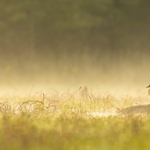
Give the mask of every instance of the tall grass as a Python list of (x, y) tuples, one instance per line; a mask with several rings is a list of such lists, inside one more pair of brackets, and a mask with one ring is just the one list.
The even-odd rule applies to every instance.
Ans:
[(149, 143), (150, 135), (150, 126), (149, 122), (150, 118), (148, 114), (135, 116), (133, 115), (123, 116), (115, 115), (117, 116), (100, 117), (91, 115), (94, 112), (111, 112), (116, 111), (116, 108), (121, 108), (131, 106), (131, 100), (134, 104), (134, 98), (130, 97), (122, 98), (113, 96), (109, 94), (105, 95), (99, 94), (101, 93), (93, 94), (92, 92), (84, 93), (80, 87), (78, 90), (73, 93), (66, 93), (60, 94), (59, 92), (55, 95), (41, 94), (41, 98), (37, 99), (36, 97), (32, 96), (28, 99), (24, 98), (17, 102), (14, 99), (14, 102), (0, 102), (0, 149), (3, 150), (5, 149), (10, 150), (39, 150), (41, 149), (46, 150), (50, 149), (55, 150), (72, 150), (76, 149), (81, 150), (83, 149), (88, 150), (90, 149), (95, 150), (103, 149), (101, 150), (132, 149), (149, 149), (150, 147)]

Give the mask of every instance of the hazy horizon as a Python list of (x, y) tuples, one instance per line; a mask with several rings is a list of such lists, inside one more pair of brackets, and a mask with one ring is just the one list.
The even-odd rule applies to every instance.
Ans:
[(0, 24), (1, 35), (0, 40), (0, 92), (6, 91), (7, 94), (10, 91), (30, 91), (33, 86), (33, 90), (45, 90), (51, 88), (62, 90), (77, 90), (80, 86), (89, 88), (99, 92), (111, 92), (130, 93), (135, 92), (140, 93), (139, 91), (146, 93), (146, 87), (150, 82), (149, 75), (150, 77), (150, 62), (149, 58), (150, 50), (150, 32), (149, 27), (150, 23), (149, 14), (149, 1), (137, 1), (131, 2), (111, 0), (107, 2), (103, 0), (97, 1), (87, 1), (83, 2), (79, 1), (72, 2), (66, 1), (46, 1), (42, 2), (38, 0), (36, 1), (15, 1), (15, 3), (8, 3), (4, 1), (1, 2), (1, 10), (3, 15)]

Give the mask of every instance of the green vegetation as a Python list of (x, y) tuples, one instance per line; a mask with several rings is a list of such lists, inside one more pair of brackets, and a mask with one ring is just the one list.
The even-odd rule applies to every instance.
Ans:
[(92, 113), (97, 112), (112, 112), (117, 109), (114, 106), (121, 108), (133, 105), (131, 102), (134, 103), (135, 98), (129, 97), (122, 97), (121, 99), (113, 96), (109, 94), (105, 95), (95, 94), (90, 93), (86, 94), (79, 88), (79, 90), (73, 94), (69, 93), (60, 94), (56, 95), (51, 95), (43, 94), (42, 98), (37, 99), (37, 96), (30, 96), (30, 98), (19, 98), (20, 102), (15, 102), (16, 97), (14, 97), (14, 103), (10, 102), (1, 102), (0, 105), (0, 150), (39, 150), (41, 149), (46, 150), (50, 149), (55, 150), (72, 150), (76, 149), (81, 150), (85, 149), (86, 150), (119, 150), (134, 149), (139, 150), (143, 149), (148, 150), (150, 147), (149, 143), (150, 135), (150, 118), (149, 114), (133, 116), (135, 115), (123, 116), (119, 116), (119, 115), (103, 117), (104, 116), (93, 116)]
[[(130, 2), (125, 0), (83, 0), (85, 1), (78, 0), (74, 1), (68, 0), (30, 0), (20, 1), (21, 0), (10, 1), (2, 0), (0, 4), (0, 30), (1, 34), (0, 39), (0, 64), (1, 77), (5, 86), (6, 82), (10, 85), (17, 82), (25, 84), (30, 80), (31, 81), (41, 83), (48, 83), (56, 84), (55, 80), (60, 84), (70, 83), (69, 87), (79, 82), (78, 87), (80, 84), (85, 85), (92, 80), (91, 85), (100, 82), (101, 85), (110, 83), (111, 79), (112, 85), (119, 81), (119, 83), (123, 82), (127, 79), (126, 84), (135, 84), (139, 83), (139, 77), (141, 82), (145, 84), (142, 80), (149, 81), (149, 75), (146, 69), (150, 67), (149, 56), (150, 39), (149, 38), (150, 32), (149, 28), (150, 24), (150, 17), (148, 17), (150, 12), (150, 4), (149, 0), (135, 0)], [(143, 76), (143, 72), (146, 72)]]
[[(60, 86), (75, 88), (80, 85), (91, 87), (98, 87), (99, 92), (113, 90), (119, 92), (121, 89), (123, 92), (141, 89), (145, 88), (148, 83), (150, 75), (147, 68), (150, 68), (149, 56), (150, 40), (150, 0), (134, 0), (130, 1), (122, 0), (74, 0), (27, 0), (23, 1), (17, 0), (12, 1), (8, 0), (1, 0), (0, 5), (0, 74), (0, 92), (7, 91), (12, 89), (16, 91), (23, 88), (28, 90), (35, 85), (35, 91), (39, 86), (40, 89)], [(124, 96), (114, 96), (110, 94), (87, 93), (86, 88), (80, 93), (81, 89), (72, 94), (68, 92), (60, 94), (56, 90), (53, 94), (44, 93), (45, 97), (41, 94), (41, 98), (36, 95), (30, 95), (24, 98), (16, 96), (5, 96), (0, 98), (0, 150), (65, 150), (121, 150), (125, 150), (129, 149), (133, 150), (150, 149), (150, 114), (125, 116), (118, 114), (105, 117), (103, 114), (115, 113), (119, 110), (138, 103), (143, 104), (144, 99), (140, 97)], [(94, 115), (98, 113), (103, 115)]]
[[(42, 1), (38, 0), (34, 0), (32, 1), (28, 0), (24, 1), (15, 0), (14, 2), (2, 0), (0, 8), (1, 14), (0, 31), (4, 34), (1, 38), (1, 46), (7, 50), (12, 49), (16, 51), (20, 48), (27, 50), (37, 51), (42, 48), (45, 51), (47, 48), (52, 50), (57, 48), (61, 51), (57, 43), (63, 46), (69, 41), (68, 46), (63, 48), (68, 48), (68, 50), (77, 44), (80, 45), (77, 47), (84, 48), (87, 43), (90, 49), (94, 47), (94, 49), (100, 47), (104, 49), (110, 49), (112, 50), (129, 48), (127, 44), (136, 48), (143, 47), (143, 43), (146, 49), (149, 44), (149, 28), (150, 20), (148, 16), (149, 12), (150, 12), (149, 5), (150, 4), (149, 0), (135, 0), (130, 2), (123, 0), (95, 0), (91, 1), (87, 0), (83, 1), (78, 0), (74, 1), (68, 0), (50, 0), (52, 1), (46, 0)], [(140, 42), (138, 46), (136, 42)], [(76, 47), (74, 50), (78, 48)]]
[(43, 116), (39, 118), (37, 117), (33, 117), (32, 114), (23, 114), (19, 115), (4, 115), (1, 117), (0, 130), (1, 134), (0, 143), (0, 148), (3, 150), (5, 149), (10, 150), (28, 150), (26, 149), (34, 150), (38, 150), (42, 149), (45, 150), (49, 149), (58, 150), (72, 150), (77, 149), (81, 150), (83, 149), (87, 150), (91, 149), (96, 150), (102, 149), (103, 150), (116, 150), (124, 149), (122, 150), (130, 149), (134, 149), (138, 150), (143, 149), (147, 150), (150, 148), (149, 144), (150, 134), (150, 117), (148, 116), (140, 117), (142, 116), (132, 117), (116, 117), (98, 118), (94, 118), (86, 119), (78, 115), (75, 117), (72, 115), (67, 116), (69, 117), (59, 116), (56, 120), (49, 116)]

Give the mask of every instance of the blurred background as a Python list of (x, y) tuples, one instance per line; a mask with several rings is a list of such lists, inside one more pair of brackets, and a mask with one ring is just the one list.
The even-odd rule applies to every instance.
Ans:
[(42, 90), (48, 88), (68, 88), (75, 89), (80, 86), (84, 86), (101, 91), (123, 91), (126, 93), (133, 90), (140, 91), (146, 91), (146, 87), (150, 82), (150, 8), (150, 0), (134, 0), (130, 1), (122, 0), (78, 0), (74, 1), (70, 0), (27, 0), (23, 1), (17, 0), (1, 0), (0, 5), (0, 88), (2, 92), (5, 89), (25, 89), (30, 91), (33, 86)]

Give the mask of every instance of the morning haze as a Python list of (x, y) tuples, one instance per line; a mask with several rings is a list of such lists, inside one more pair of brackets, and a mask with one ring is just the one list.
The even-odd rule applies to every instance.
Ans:
[(150, 4), (149, 0), (137, 0), (129, 2), (122, 0), (104, 0), (82, 1), (78, 0), (74, 1), (64, 0), (55, 0), (47, 1), (49, 0), (40, 1), (42, 0), (30, 1), (31, 0), (21, 1), (17, 0), (13, 1), (6, 1), (2, 0), (0, 7), (1, 12), (0, 27), (1, 34), (0, 39), (0, 81), (1, 91), (10, 89), (17, 90), (26, 90), (29, 92), (33, 86), (39, 90), (44, 90), (48, 88), (63, 89), (77, 89), (81, 86), (85, 86), (91, 89), (99, 91), (118, 91), (126, 93), (130, 91), (146, 91), (145, 87), (150, 83), (149, 76), (150, 78), (150, 61), (149, 57), (150, 51), (150, 16)]
[(71, 150), (132, 150), (150, 150), (150, 98), (150, 70), (150, 61), (149, 57), (150, 53), (150, 0), (1, 0), (0, 3), (0, 136), (0, 150)]

